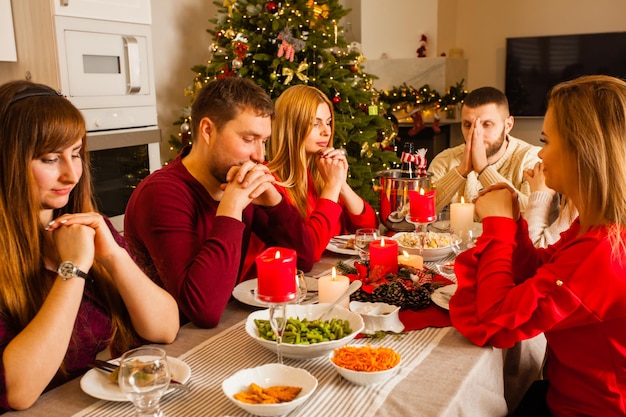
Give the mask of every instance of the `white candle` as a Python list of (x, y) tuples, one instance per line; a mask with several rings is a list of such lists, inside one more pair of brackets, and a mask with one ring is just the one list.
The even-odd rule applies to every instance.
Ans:
[(404, 253), (398, 256), (398, 262), (400, 265), (404, 265), (412, 267), (418, 269), (423, 269), (423, 257), (419, 255), (415, 254), (410, 254), (406, 251), (401, 251)]
[(474, 215), (474, 203), (465, 203), (464, 198), (461, 197), (461, 203), (451, 203), (450, 208), (450, 227), (455, 234), (460, 235), (469, 230), (473, 227)]
[[(334, 268), (333, 266), (331, 275), (328, 275), (318, 278), (318, 289), (319, 303), (332, 303), (348, 289), (350, 283), (348, 276), (337, 275), (335, 266)], [(349, 297), (347, 297), (339, 303), (339, 305), (347, 309), (349, 308)]]

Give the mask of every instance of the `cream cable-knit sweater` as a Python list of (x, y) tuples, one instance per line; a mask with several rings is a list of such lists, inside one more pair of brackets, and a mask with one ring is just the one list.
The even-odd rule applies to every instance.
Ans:
[(523, 215), (528, 224), (529, 237), (535, 246), (541, 248), (547, 247), (560, 239), (560, 234), (565, 231), (568, 230), (573, 220), (578, 216), (578, 212), (572, 204), (564, 204), (562, 211), (560, 208), (560, 201), (557, 195), (553, 196), (549, 191), (534, 191), (530, 195), (526, 209)]
[(537, 155), (541, 148), (507, 135), (508, 144), (505, 154), (495, 163), (486, 167), (480, 175), (470, 171), (466, 179), (455, 169), (460, 163), (463, 155), (465, 144), (444, 150), (433, 159), (428, 169), (433, 175), (432, 180), (437, 189), (436, 200), (436, 208), (438, 213), (452, 201), (459, 201), (461, 196), (464, 196), (466, 202), (471, 202), (477, 197), (480, 190), (498, 182), (504, 182), (509, 184), (517, 191), (521, 210), (525, 210), (530, 192), (530, 188), (528, 182), (524, 180), (523, 174), (524, 170), (533, 168), (536, 162), (540, 160)]

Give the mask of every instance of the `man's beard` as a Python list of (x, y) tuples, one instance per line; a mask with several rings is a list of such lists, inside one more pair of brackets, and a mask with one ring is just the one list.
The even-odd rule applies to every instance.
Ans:
[(489, 158), (493, 156), (498, 153), (501, 149), (504, 143), (506, 136), (505, 129), (503, 129), (502, 133), (499, 140), (495, 143), (489, 145), (486, 149), (486, 157)]

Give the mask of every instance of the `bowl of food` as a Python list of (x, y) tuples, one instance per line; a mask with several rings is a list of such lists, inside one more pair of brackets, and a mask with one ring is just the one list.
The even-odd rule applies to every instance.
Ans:
[(452, 253), (453, 249), (452, 245), (454, 242), (454, 235), (448, 233), (430, 232), (405, 232), (397, 233), (392, 237), (398, 244), (400, 252), (405, 251), (412, 254), (418, 254), (422, 256), (425, 261), (435, 261), (444, 258)]
[(329, 354), (329, 360), (338, 373), (347, 380), (357, 385), (370, 385), (379, 384), (385, 382), (396, 374), (400, 366), (401, 360), (401, 356), (391, 348), (380, 346), (375, 347), (368, 345), (348, 345), (335, 349)]
[(292, 367), (276, 363), (272, 363), (253, 368), (240, 370), (223, 381), (222, 388), (225, 395), (236, 405), (251, 414), (258, 416), (280, 416), (288, 413), (304, 403), (317, 388), (318, 382), (316, 378), (304, 369)]
[[(307, 305), (287, 305), (286, 310), (287, 322), (281, 345), (281, 351), (284, 357), (296, 359), (309, 359), (327, 355), (331, 351), (352, 341), (363, 330), (364, 322), (360, 315), (337, 305), (326, 316), (323, 320), (319, 320), (320, 315), (331, 304), (325, 303)], [(245, 327), (247, 334), (263, 347), (276, 353), (276, 343), (269, 321), (269, 309), (254, 311), (248, 316)]]

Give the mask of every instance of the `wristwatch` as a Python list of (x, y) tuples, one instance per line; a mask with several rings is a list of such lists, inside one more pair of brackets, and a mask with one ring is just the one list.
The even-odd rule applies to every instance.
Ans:
[(67, 280), (76, 277), (80, 277), (84, 279), (89, 279), (88, 274), (80, 270), (75, 264), (70, 261), (64, 261), (58, 266), (57, 273), (61, 276), (63, 280)]

